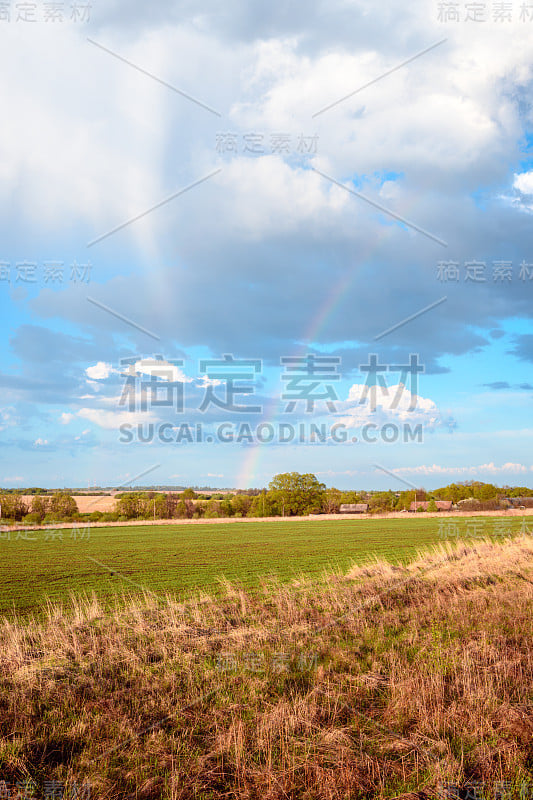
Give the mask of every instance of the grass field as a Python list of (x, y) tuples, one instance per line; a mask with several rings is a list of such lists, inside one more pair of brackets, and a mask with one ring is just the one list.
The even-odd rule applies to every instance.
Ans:
[(37, 531), (0, 534), (2, 560), (0, 568), (0, 614), (18, 613), (24, 615), (38, 611), (48, 598), (54, 602), (68, 600), (70, 595), (95, 593), (104, 603), (121, 594), (137, 594), (146, 589), (159, 594), (183, 597), (196, 590), (216, 591), (221, 575), (252, 590), (262, 576), (274, 575), (285, 582), (302, 575), (315, 576), (330, 568), (345, 570), (354, 562), (362, 563), (376, 557), (398, 563), (411, 559), (418, 551), (454, 538), (449, 533), (458, 533), (463, 540), (486, 535), (498, 536), (521, 529), (522, 518), (475, 518), (451, 520), (411, 517), (406, 519), (306, 521), (234, 524), (150, 526), (91, 528), (88, 539), (75, 538), (69, 529), (59, 532)]
[[(53, 608), (42, 620), (0, 620), (0, 782), (0, 796), (7, 798), (120, 800), (403, 800), (529, 800), (533, 797), (533, 536), (517, 536), (501, 542), (477, 541), (444, 546), (403, 566), (381, 562), (290, 585), (273, 583), (253, 592), (227, 585), (218, 597), (200, 603), (162, 602), (150, 596), (128, 600), (109, 612), (96, 599)], [(358, 537), (404, 556), (416, 539), (432, 537), (426, 522), (417, 520), (382, 531), (380, 524), (361, 527), (348, 521), (319, 531), (308, 523), (294, 524), (292, 551), (300, 554), (300, 564), (314, 565), (301, 549), (313, 543), (325, 561), (328, 546), (362, 552)], [(259, 533), (248, 550), (238, 549), (238, 537), (251, 536), (247, 527), (227, 526), (227, 536), (233, 537), (226, 565), (247, 575), (280, 557), (267, 549), (276, 542), (287, 559), (282, 526)], [(223, 532), (209, 533), (219, 544), (213, 570), (221, 567)], [(197, 549), (195, 568), (199, 571), (212, 541)], [(164, 563), (160, 540), (155, 563)], [(257, 566), (249, 554), (260, 553), (263, 560)]]

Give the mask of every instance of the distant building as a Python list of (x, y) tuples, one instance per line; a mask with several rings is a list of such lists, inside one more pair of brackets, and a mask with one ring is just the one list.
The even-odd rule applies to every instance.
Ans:
[(368, 513), (369, 503), (357, 503), (355, 504), (341, 504), (339, 510), (340, 513)]
[[(436, 500), (435, 504), (437, 508), (437, 511), (453, 511), (453, 502), (446, 500)], [(428, 507), (431, 501), (417, 501), (411, 503), (409, 511), (414, 512), (421, 508), (425, 511), (428, 511)]]
[(533, 506), (533, 498), (529, 497), (513, 497), (509, 498), (505, 497), (501, 502), (510, 508), (525, 508)]

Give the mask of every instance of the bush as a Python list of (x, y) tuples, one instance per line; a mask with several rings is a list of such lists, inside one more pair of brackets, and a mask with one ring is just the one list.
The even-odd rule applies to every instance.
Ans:
[(23, 522), (26, 524), (40, 524), (41, 522), (41, 517), (40, 513), (32, 512), (28, 514), (23, 518)]
[(8, 519), (12, 519), (16, 521), (22, 521), (22, 520), (30, 510), (19, 493), (13, 493), (11, 494), (4, 494), (0, 495), (0, 501), (2, 512), (2, 516)]
[(194, 506), (191, 500), (180, 500), (176, 506), (175, 513), (175, 517), (179, 519), (184, 519), (192, 517), (194, 512)]
[(52, 497), (50, 501), (49, 509), (51, 513), (55, 514), (57, 519), (70, 520), (74, 518), (79, 512), (76, 502), (72, 496), (65, 492), (57, 492)]
[(102, 521), (113, 522), (118, 521), (119, 516), (118, 512), (102, 512), (101, 522)]

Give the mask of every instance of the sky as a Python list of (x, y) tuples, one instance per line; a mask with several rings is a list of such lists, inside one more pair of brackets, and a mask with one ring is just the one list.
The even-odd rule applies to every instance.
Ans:
[(312, 472), (329, 486), (360, 489), (433, 488), (457, 481), (480, 480), (501, 484), (533, 486), (533, 303), (533, 66), (533, 7), (524, 2), (391, 2), (381, 9), (369, 0), (311, 0), (307, 3), (209, 0), (13, 3), (0, 8), (0, 43), (5, 68), (0, 77), (0, 284), (1, 324), (0, 487), (190, 485), (247, 488), (264, 486), (280, 471)]

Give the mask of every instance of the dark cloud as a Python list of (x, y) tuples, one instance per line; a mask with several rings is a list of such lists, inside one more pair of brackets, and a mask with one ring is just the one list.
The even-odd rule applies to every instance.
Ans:
[(98, 352), (95, 343), (81, 337), (74, 336), (51, 330), (42, 326), (24, 324), (20, 326), (14, 335), (10, 337), (10, 343), (14, 354), (22, 360), (37, 366), (46, 364), (46, 369), (50, 369), (50, 364), (55, 363), (71, 364), (94, 359)]
[(359, 45), (369, 46), (382, 42), (384, 29), (395, 29), (395, 36), (389, 39), (389, 45), (392, 53), (404, 47), (406, 42), (416, 50), (416, 28), (413, 14), (408, 7), (382, 7), (378, 13), (368, 13), (367, 3), (354, 1), (348, 3), (337, 0), (310, 0), (303, 6), (296, 0), (275, 0), (265, 4), (257, 0), (229, 0), (223, 4), (215, 0), (154, 0), (149, 4), (139, 0), (108, 0), (99, 7), (93, 7), (92, 27), (116, 29), (122, 38), (128, 32), (133, 35), (166, 25), (178, 25), (222, 39), (247, 43), (274, 38), (296, 37), (302, 50), (313, 51), (332, 47), (352, 50)]
[(520, 334), (514, 336), (513, 342), (514, 346), (508, 353), (526, 361), (533, 362), (533, 334)]
[(504, 381), (494, 381), (496, 382), (482, 384), (486, 387), (492, 390), (499, 390), (510, 389), (511, 387), (509, 383)]

